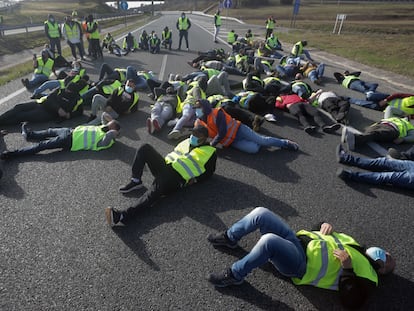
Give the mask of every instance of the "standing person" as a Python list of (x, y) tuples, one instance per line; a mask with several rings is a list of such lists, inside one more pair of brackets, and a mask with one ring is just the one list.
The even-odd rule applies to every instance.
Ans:
[(178, 144), (165, 158), (156, 151), (151, 145), (147, 144), (142, 145), (137, 151), (132, 168), (132, 177), (130, 182), (125, 186), (118, 190), (122, 193), (126, 193), (143, 188), (142, 175), (146, 163), (154, 177), (152, 184), (138, 200), (138, 204), (123, 211), (117, 208), (113, 208), (109, 207), (105, 209), (105, 213), (106, 219), (109, 225), (113, 226), (119, 223), (125, 224), (142, 210), (152, 207), (158, 199), (166, 195), (176, 192), (181, 189), (206, 180), (214, 174), (217, 160), (216, 149), (207, 143), (208, 131), (205, 127), (199, 126), (192, 129), (192, 135), (187, 139)]
[(179, 31), (179, 43), (178, 50), (181, 50), (181, 46), (183, 37), (185, 38), (187, 51), (189, 51), (188, 34), (188, 30), (190, 29), (191, 25), (191, 23), (189, 19), (183, 11), (181, 15), (178, 19), (176, 25), (176, 27)]
[(91, 51), (91, 55), (94, 60), (98, 58), (102, 58), (103, 60), (103, 56), (100, 44), (100, 35), (99, 26), (97, 21), (94, 21), (94, 19), (92, 15), (88, 15), (87, 20), (87, 28), (86, 32), (90, 34), (89, 40), (90, 38)]
[(392, 272), (396, 264), (390, 253), (378, 247), (364, 248), (352, 237), (343, 233), (335, 232), (331, 224), (325, 223), (315, 227), (313, 231), (301, 230), (295, 233), (283, 219), (265, 207), (257, 207), (248, 214), (222, 233), (210, 234), (207, 239), (213, 246), (222, 246), (234, 249), (239, 247), (237, 242), (249, 233), (259, 230), (262, 236), (250, 252), (243, 258), (237, 261), (230, 267), (221, 273), (211, 273), (208, 281), (217, 287), (223, 287), (242, 284), (246, 276), (253, 270), (263, 265), (269, 261), (283, 276), (290, 277), (295, 285), (310, 285), (325, 289), (338, 291), (340, 300), (343, 305), (350, 308), (356, 308), (362, 306), (368, 297), (370, 290), (375, 288), (378, 284), (378, 275), (384, 275)]
[(73, 21), (71, 16), (66, 16), (65, 21), (65, 22), (62, 26), (62, 32), (63, 36), (67, 41), (68, 44), (71, 49), (71, 53), (75, 61), (77, 59), (76, 48), (78, 48), (79, 53), (82, 60), (84, 59), (83, 49), (81, 44), (82, 36), (82, 30), (81, 26), (78, 22), (74, 21)]
[(212, 139), (210, 145), (221, 147), (232, 147), (241, 151), (252, 154), (258, 153), (261, 147), (276, 147), (289, 150), (297, 151), (299, 148), (298, 144), (290, 140), (261, 135), (255, 132), (250, 128), (248, 126), (233, 118), (221, 108), (212, 109), (209, 100), (202, 100), (197, 100), (194, 106), (197, 119), (194, 125), (202, 125), (208, 128), (209, 136)]
[(61, 30), (59, 25), (52, 14), (48, 14), (48, 18), (44, 23), (44, 30), (46, 35), (49, 40), (50, 44), (50, 47), (54, 53), (61, 55), (61, 43), (60, 41), (62, 37)]
[(88, 43), (88, 54), (84, 53), (84, 55), (90, 56), (92, 55), (91, 52), (92, 47), (90, 41), (90, 33), (87, 32), (88, 26), (88, 20), (87, 16), (85, 16), (81, 24), (83, 33), (84, 33)]
[(22, 126), (22, 134), (26, 140), (35, 141), (39, 141), (36, 144), (12, 151), (5, 151), (0, 154), (0, 159), (7, 160), (22, 156), (38, 154), (41, 151), (51, 149), (62, 149), (62, 151), (78, 151), (83, 150), (98, 151), (109, 148), (115, 143), (115, 138), (119, 135), (120, 127), (119, 123), (115, 120), (113, 120), (106, 125), (98, 126), (78, 126), (75, 128), (50, 128), (45, 130), (35, 131), (28, 130), (26, 122)]
[(80, 37), (80, 41), (82, 53), (82, 55), (83, 55), (87, 54), (85, 52), (83, 38), (84, 29), (81, 22), (78, 18), (78, 14), (76, 10), (73, 10), (71, 16), (72, 14), (72, 20), (77, 23), (79, 24), (81, 31)]
[(275, 20), (273, 17), (274, 16), (269, 16), (265, 23), (266, 27), (266, 31), (265, 38), (266, 39), (272, 34), (275, 26), (276, 21)]
[(215, 29), (214, 34), (214, 43), (218, 43), (217, 38), (218, 35), (220, 30), (221, 24), (221, 19), (220, 10), (217, 10), (216, 14), (214, 16), (214, 25)]

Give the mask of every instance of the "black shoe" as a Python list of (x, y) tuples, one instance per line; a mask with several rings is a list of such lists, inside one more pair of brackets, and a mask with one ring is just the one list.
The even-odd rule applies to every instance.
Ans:
[(322, 128), (323, 132), (327, 133), (331, 133), (330, 134), (335, 132), (342, 126), (338, 123), (335, 123), (331, 125), (327, 125)]
[(122, 193), (128, 193), (135, 190), (138, 190), (144, 187), (143, 186), (142, 181), (141, 181), (138, 183), (131, 180), (128, 184), (123, 187), (119, 188), (119, 191)]
[(244, 281), (243, 279), (239, 280), (238, 280), (234, 277), (232, 272), (230, 268), (229, 268), (224, 271), (220, 273), (213, 273), (209, 275), (208, 281), (217, 287), (225, 287), (233, 285), (239, 285), (243, 283)]
[(39, 99), (44, 96), (40, 93), (36, 93), (38, 94), (34, 94), (29, 98), (32, 99)]
[(207, 238), (210, 243), (215, 246), (226, 246), (226, 247), (234, 249), (239, 247), (239, 245), (237, 243), (230, 240), (227, 235), (226, 232), (221, 232), (223, 233), (210, 234)]
[(107, 207), (105, 210), (105, 215), (107, 223), (111, 226), (111, 227), (116, 225), (121, 222), (122, 224), (121, 215), (122, 217), (122, 213), (114, 211), (111, 207)]
[(286, 140), (286, 145), (282, 148), (287, 150), (298, 151), (299, 149), (299, 145), (295, 142), (288, 140)]
[(306, 133), (311, 134), (315, 132), (316, 128), (315, 126), (306, 126), (308, 127), (304, 127), (306, 128), (304, 129)]
[(25, 79), (21, 79), (22, 84), (27, 88), (28, 88), (28, 85), (29, 81), (26, 77)]
[(3, 151), (0, 155), (0, 159), (3, 160), (8, 160), (12, 159), (15, 155), (15, 152), (13, 151)]
[(252, 123), (252, 127), (253, 131), (258, 132), (260, 131), (260, 128), (264, 121), (264, 118), (258, 115), (255, 115), (254, 119)]
[(337, 177), (341, 178), (342, 180), (346, 180), (351, 179), (352, 172), (351, 170), (347, 170), (343, 168), (339, 168), (336, 173)]

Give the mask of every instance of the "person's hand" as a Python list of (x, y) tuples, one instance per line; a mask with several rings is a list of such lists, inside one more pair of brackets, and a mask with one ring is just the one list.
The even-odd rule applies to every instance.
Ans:
[(344, 250), (339, 249), (335, 249), (333, 252), (334, 257), (340, 261), (341, 262), (341, 266), (345, 269), (351, 269), (352, 267), (352, 262), (351, 258), (348, 253)]
[(327, 223), (323, 223), (320, 228), (320, 233), (326, 235), (330, 235), (333, 231), (333, 226), (331, 224)]

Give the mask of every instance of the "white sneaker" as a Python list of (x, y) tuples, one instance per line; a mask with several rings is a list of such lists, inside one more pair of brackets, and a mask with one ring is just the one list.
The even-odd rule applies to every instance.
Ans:
[(266, 114), (264, 117), (266, 121), (271, 122), (276, 122), (276, 119), (274, 115), (269, 113), (270, 114)]
[(181, 136), (182, 135), (180, 131), (178, 130), (172, 130), (168, 135), (168, 139), (179, 139)]

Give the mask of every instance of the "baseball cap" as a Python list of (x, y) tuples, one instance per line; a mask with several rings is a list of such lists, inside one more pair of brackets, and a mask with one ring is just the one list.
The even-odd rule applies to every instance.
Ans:
[(366, 250), (366, 253), (369, 257), (375, 261), (380, 260), (382, 260), (385, 264), (386, 260), (386, 251), (378, 247), (371, 247)]

